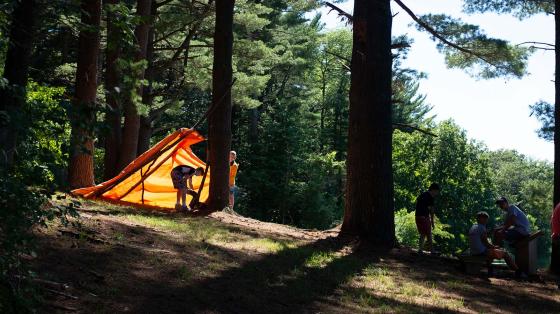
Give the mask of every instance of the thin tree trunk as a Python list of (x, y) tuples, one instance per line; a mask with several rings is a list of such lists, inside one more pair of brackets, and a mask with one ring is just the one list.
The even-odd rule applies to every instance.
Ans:
[(392, 163), (391, 86), (391, 75), (392, 59), (390, 46), (392, 19), (389, 0), (356, 0), (354, 6), (354, 20), (349, 119), (347, 169), (346, 204), (342, 232), (363, 237), (386, 249), (395, 245)]
[(9, 36), (9, 45), (6, 55), (3, 78), (7, 80), (9, 84), (6, 88), (0, 89), (0, 110), (4, 111), (9, 115), (10, 122), (5, 126), (0, 127), (0, 165), (4, 165), (9, 169), (13, 164), (15, 151), (17, 144), (17, 138), (18, 128), (22, 119), (20, 111), (26, 100), (26, 87), (33, 44), (34, 12), (35, 8), (34, 0), (22, 0), (17, 3), (12, 14), (12, 18)]
[(209, 210), (221, 210), (227, 206), (229, 198), (229, 190), (228, 186), (229, 174), (229, 153), (231, 145), (231, 118), (232, 102), (230, 88), (232, 77), (233, 18), (234, 0), (222, 0), (216, 2), (216, 16), (214, 40), (213, 87), (212, 103), (218, 106), (208, 120), (209, 130), (209, 160), (211, 167), (211, 174), (209, 202)]
[[(143, 88), (142, 101), (148, 108), (152, 108), (153, 104), (153, 95), (152, 84), (155, 75), (155, 71), (153, 62), (154, 52), (154, 38), (155, 32), (153, 22), (149, 28), (147, 41), (146, 58), (148, 65), (145, 72), (145, 77), (148, 81), (148, 85)], [(146, 116), (142, 116), (140, 119), (140, 124), (138, 142), (138, 148), (137, 155), (140, 155), (150, 148), (150, 142), (153, 132), (153, 123), (155, 118), (151, 112)], [(152, 2), (151, 9), (151, 15), (153, 19), (157, 14), (157, 6), (155, 2)]]
[(251, 108), (253, 109), (249, 109), (249, 134), (248, 138), (249, 140), (249, 144), (252, 146), (256, 145), (256, 144), (258, 140), (258, 125), (260, 112), (259, 114), (259, 108)]
[(555, 120), (554, 131), (554, 177), (553, 200), (553, 209), (560, 201), (560, 53), (558, 49), (560, 49), (560, 0), (555, 0), (555, 45), (556, 49), (555, 54), (555, 110), (554, 116)]
[[(122, 137), (122, 142), (118, 168), (122, 169), (136, 158), (138, 150), (138, 145), (140, 125), (140, 117), (137, 106), (131, 99), (126, 99), (124, 106), (124, 115), (125, 119)], [(143, 18), (135, 30), (135, 37), (138, 45), (135, 57), (135, 61), (140, 61), (146, 59), (148, 36), (150, 25), (151, 0), (137, 0), (136, 16)], [(138, 75), (136, 79), (140, 80), (144, 79), (144, 71), (139, 71)], [(140, 87), (137, 92), (142, 98), (143, 87)]]
[(138, 155), (140, 155), (148, 150), (149, 151), (151, 138), (153, 134), (153, 126), (151, 120), (152, 119), (148, 116), (149, 117), (142, 116), (140, 120), (140, 124), (138, 140)]
[(94, 185), (93, 158), (93, 130), (92, 126), (95, 121), (95, 105), (97, 85), (97, 64), (99, 52), (100, 38), (99, 32), (101, 11), (101, 0), (83, 0), (81, 4), (82, 15), (81, 22), (87, 27), (80, 31), (79, 38), (78, 55), (76, 77), (76, 86), (75, 97), (70, 118), (72, 129), (68, 180), (71, 188), (76, 188)]
[[(119, 28), (115, 24), (115, 13), (107, 12), (107, 35), (106, 62), (106, 68), (105, 87), (107, 91), (106, 96), (108, 107), (105, 117), (105, 122), (108, 129), (105, 139), (104, 172), (104, 179), (107, 180), (117, 175), (119, 171), (118, 163), (121, 143), (122, 139), (122, 129), (121, 125), (122, 113), (117, 90), (120, 84), (121, 79), (116, 62), (120, 55), (121, 51), (120, 42), (122, 38)], [(107, 0), (107, 5), (115, 5), (119, 3), (119, 0)]]

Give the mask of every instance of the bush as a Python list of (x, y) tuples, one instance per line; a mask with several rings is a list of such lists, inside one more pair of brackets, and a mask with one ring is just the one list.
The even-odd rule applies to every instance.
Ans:
[[(415, 212), (409, 212), (405, 209), (401, 209), (395, 213), (395, 228), (396, 236), (400, 244), (411, 247), (417, 248), (419, 243), (418, 242), (419, 237), (418, 234), (415, 221)], [(450, 227), (449, 225), (441, 223), (437, 217), (435, 217), (435, 228), (433, 231), (434, 244), (455, 238), (452, 234), (447, 231)]]
[(68, 222), (67, 216), (78, 216), (72, 203), (70, 206), (51, 206), (49, 201), (50, 193), (43, 189), (29, 187), (25, 184), (21, 175), (10, 173), (3, 169), (0, 173), (0, 305), (0, 312), (9, 312), (9, 307), (14, 308), (18, 311), (29, 306), (34, 298), (29, 298), (30, 286), (25, 283), (21, 284), (21, 278), (28, 278), (32, 275), (22, 262), (22, 256), (35, 256), (32, 228), (38, 225), (46, 226), (48, 221), (58, 218), (66, 225)]

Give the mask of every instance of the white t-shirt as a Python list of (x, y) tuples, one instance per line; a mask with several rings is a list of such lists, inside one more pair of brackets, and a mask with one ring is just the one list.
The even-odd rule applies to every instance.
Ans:
[(514, 229), (523, 235), (529, 235), (530, 233), (530, 224), (527, 217), (518, 207), (514, 205), (510, 205), (507, 211), (506, 218), (506, 219), (510, 217), (510, 216), (514, 216), (515, 220)]
[(486, 247), (482, 241), (481, 236), (487, 233), (485, 225), (479, 224), (475, 224), (470, 228), (469, 233), (469, 239), (470, 251), (471, 255), (477, 255), (481, 254), (485, 252), (487, 248)]

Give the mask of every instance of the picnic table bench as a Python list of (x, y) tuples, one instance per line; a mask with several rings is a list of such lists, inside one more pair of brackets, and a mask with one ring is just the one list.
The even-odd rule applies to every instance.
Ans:
[[(537, 271), (537, 263), (538, 259), (537, 250), (537, 239), (544, 234), (542, 231), (537, 231), (522, 239), (516, 242), (513, 246), (515, 250), (515, 261), (521, 271), (529, 275), (534, 275)], [(485, 256), (476, 256), (470, 255), (467, 251), (459, 256), (459, 258), (462, 263), (467, 274), (479, 274), (482, 268), (487, 267), (487, 261)], [(503, 260), (496, 260), (491, 264), (497, 268), (508, 267)]]

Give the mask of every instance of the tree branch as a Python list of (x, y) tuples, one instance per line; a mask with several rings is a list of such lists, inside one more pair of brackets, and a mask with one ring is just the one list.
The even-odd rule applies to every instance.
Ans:
[(395, 43), (391, 45), (391, 49), (398, 49), (407, 48), (411, 47), (409, 43), (405, 42), (398, 42), (400, 43)]
[(344, 20), (344, 19), (348, 20), (346, 22), (350, 24), (353, 22), (353, 16), (350, 14), (346, 12), (337, 6), (331, 3), (327, 2), (324, 4), (329, 7), (331, 9), (329, 12), (335, 11), (339, 14), (337, 15)]
[(173, 1), (175, 0), (163, 0), (165, 1), (158, 2), (155, 4), (156, 8), (159, 8), (167, 4), (172, 2)]
[(525, 42), (523, 42), (516, 45), (517, 46), (524, 45), (524, 44), (541, 45), (552, 47), (554, 48), (556, 46), (553, 44), (543, 42), (529, 41)]
[(441, 41), (449, 46), (467, 54), (474, 56), (487, 63), (497, 68), (499, 67), (480, 54), (468, 49), (458, 45), (450, 41), (445, 38), (429, 25), (423, 21), (409, 8), (400, 0), (394, 0), (415, 22), (435, 37)]
[(393, 122), (392, 125), (393, 125), (393, 129), (411, 129), (422, 133), (428, 135), (435, 137), (437, 137), (437, 135), (431, 132), (420, 128), (416, 126), (400, 123)]
[(332, 55), (348, 63), (349, 65), (351, 62), (351, 60), (350, 59), (343, 56), (339, 54), (326, 50), (325, 49), (325, 53)]

